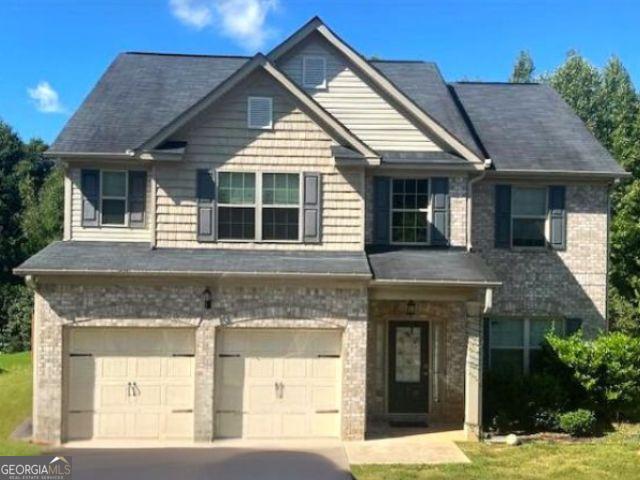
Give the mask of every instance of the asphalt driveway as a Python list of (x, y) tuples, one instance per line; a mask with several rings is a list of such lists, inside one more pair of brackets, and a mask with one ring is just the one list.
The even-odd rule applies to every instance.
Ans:
[(344, 480), (352, 479), (343, 446), (337, 443), (333, 445), (290, 449), (281, 449), (275, 444), (267, 448), (220, 447), (210, 448), (164, 448), (142, 449), (65, 449), (59, 454), (72, 457), (73, 480), (205, 480), (246, 480), (250, 479), (271, 480)]

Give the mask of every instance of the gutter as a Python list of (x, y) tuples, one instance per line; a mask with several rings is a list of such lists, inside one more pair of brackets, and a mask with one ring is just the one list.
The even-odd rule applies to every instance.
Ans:
[(492, 168), (493, 164), (492, 160), (488, 158), (484, 162), (484, 168), (480, 175), (469, 180), (467, 185), (466, 220), (467, 221), (466, 226), (467, 230), (466, 234), (467, 240), (466, 248), (469, 253), (473, 250), (472, 236), (473, 215), (472, 217), (473, 201), (473, 185), (483, 179), (484, 179), (490, 169)]
[(587, 171), (565, 170), (537, 170), (515, 169), (500, 169), (490, 173), (492, 177), (513, 176), (525, 175), (530, 178), (533, 177), (546, 177), (554, 175), (562, 177), (580, 178), (601, 179), (609, 180), (614, 179), (631, 178), (632, 174), (626, 171), (615, 173), (617, 172), (603, 171)]
[(371, 286), (385, 286), (404, 285), (427, 286), (444, 286), (467, 287), (481, 287), (485, 288), (498, 287), (502, 285), (502, 282), (498, 281), (493, 281), (479, 280), (475, 281), (471, 280), (467, 281), (463, 280), (460, 281), (456, 280), (431, 280), (409, 279), (376, 279), (371, 281)]

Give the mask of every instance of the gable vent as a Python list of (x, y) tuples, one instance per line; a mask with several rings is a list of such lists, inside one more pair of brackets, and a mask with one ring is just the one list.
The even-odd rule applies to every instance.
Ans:
[(248, 97), (248, 128), (261, 129), (268, 129), (272, 128), (272, 98), (268, 97)]
[(307, 88), (326, 88), (326, 58), (319, 56), (305, 56), (303, 59), (303, 86)]

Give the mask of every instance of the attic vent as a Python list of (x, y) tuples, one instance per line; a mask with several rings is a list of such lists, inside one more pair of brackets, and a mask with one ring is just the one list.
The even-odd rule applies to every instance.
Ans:
[(272, 128), (272, 98), (268, 97), (248, 97), (248, 128), (261, 129), (268, 129)]
[(303, 86), (306, 88), (326, 88), (326, 58), (319, 56), (303, 56)]

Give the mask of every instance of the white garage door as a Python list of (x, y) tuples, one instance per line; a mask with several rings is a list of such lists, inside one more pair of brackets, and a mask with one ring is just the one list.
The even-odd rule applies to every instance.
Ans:
[(224, 329), (219, 337), (216, 363), (216, 402), (215, 431), (217, 437), (274, 438), (338, 437), (340, 433), (341, 332), (332, 330)]
[(86, 327), (69, 330), (67, 353), (67, 436), (68, 440), (89, 439), (193, 439), (194, 359), (194, 333), (193, 329), (93, 328)]

